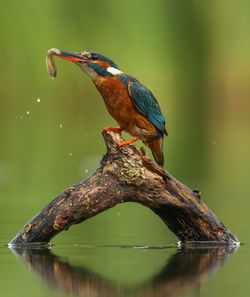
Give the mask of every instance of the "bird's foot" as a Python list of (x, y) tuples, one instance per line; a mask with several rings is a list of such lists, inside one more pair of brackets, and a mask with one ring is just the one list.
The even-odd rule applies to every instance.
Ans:
[(111, 130), (120, 134), (121, 134), (121, 133), (123, 130), (123, 128), (115, 128), (108, 126), (109, 127), (105, 127), (104, 130), (106, 131)]
[(125, 145), (128, 145), (139, 140), (139, 138), (138, 137), (134, 137), (134, 138), (128, 141), (124, 141), (119, 143), (118, 146), (121, 147)]

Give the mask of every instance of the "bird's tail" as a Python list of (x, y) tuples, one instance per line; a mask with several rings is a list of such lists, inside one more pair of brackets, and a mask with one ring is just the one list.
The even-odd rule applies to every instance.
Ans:
[(148, 146), (151, 150), (157, 164), (161, 166), (163, 166), (164, 162), (163, 149), (163, 140), (164, 138), (163, 133), (158, 139), (151, 141), (147, 143)]

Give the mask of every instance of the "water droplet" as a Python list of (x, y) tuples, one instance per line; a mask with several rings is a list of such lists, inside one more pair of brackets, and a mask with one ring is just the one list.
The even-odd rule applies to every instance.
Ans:
[(30, 113), (29, 109), (28, 111), (27, 109), (26, 114), (29, 115)]
[(58, 126), (61, 128), (64, 126), (61, 124)]
[(21, 121), (23, 118), (23, 116), (21, 114), (19, 118), (20, 118)]
[(70, 151), (69, 156), (72, 157), (72, 153)]
[(40, 98), (37, 98), (37, 102), (39, 103), (40, 102)]
[(85, 173), (88, 173), (88, 169), (85, 169)]

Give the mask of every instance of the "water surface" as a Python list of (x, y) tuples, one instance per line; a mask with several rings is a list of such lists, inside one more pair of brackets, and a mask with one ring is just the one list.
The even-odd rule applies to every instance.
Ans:
[(248, 296), (250, 286), (247, 280), (250, 272), (249, 250), (247, 244), (237, 248), (220, 247), (204, 248), (182, 248), (174, 245), (162, 246), (102, 245), (104, 246), (85, 245), (80, 243), (75, 245), (59, 244), (50, 248), (21, 249), (17, 248), (10, 249), (2, 244), (0, 250), (1, 272), (1, 295), (6, 296), (96, 296), (104, 297), (123, 296), (223, 296)]

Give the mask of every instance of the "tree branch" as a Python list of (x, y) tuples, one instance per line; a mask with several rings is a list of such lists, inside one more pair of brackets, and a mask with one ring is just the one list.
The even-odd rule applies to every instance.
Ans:
[(9, 244), (15, 245), (42, 242), (49, 242), (55, 235), (64, 230), (67, 230), (71, 225), (80, 223), (122, 202), (136, 202), (148, 207), (161, 218), (169, 228), (183, 243), (212, 241), (221, 244), (228, 244), (230, 245), (238, 243), (238, 239), (230, 232), (201, 200), (199, 191), (192, 191), (173, 177), (166, 171), (154, 163), (145, 152), (143, 149), (138, 149), (133, 145), (129, 145), (119, 148), (117, 144), (123, 140), (119, 134), (112, 131), (103, 131), (103, 136), (107, 146), (107, 152), (101, 161), (100, 166), (93, 175), (82, 181), (68, 188), (60, 194), (52, 201), (43, 208), (37, 215), (29, 221)]

